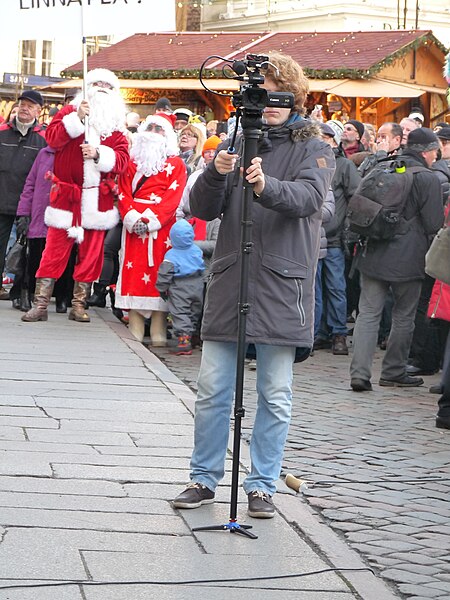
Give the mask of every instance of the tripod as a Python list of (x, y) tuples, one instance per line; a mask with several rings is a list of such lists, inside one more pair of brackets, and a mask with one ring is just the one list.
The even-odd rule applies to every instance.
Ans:
[[(262, 116), (262, 110), (243, 110), (241, 121), (243, 132), (243, 158), (244, 178), (241, 221), (241, 233), (240, 237), (241, 255), (240, 277), (238, 307), (237, 346), (236, 377), (234, 411), (235, 422), (234, 428), (231, 491), (229, 522), (225, 524), (205, 526), (193, 528), (193, 531), (208, 531), (221, 530), (244, 535), (252, 539), (257, 539), (256, 535), (249, 531), (253, 526), (237, 523), (237, 512), (239, 477), (241, 422), (246, 413), (243, 404), (244, 371), (246, 348), (246, 321), (250, 308), (248, 301), (248, 277), (252, 247), (252, 226), (253, 186), (245, 181), (245, 173), (257, 151), (257, 143), (261, 136)], [(230, 148), (229, 152), (234, 153), (234, 149)], [(236, 119), (236, 128), (239, 123)]]

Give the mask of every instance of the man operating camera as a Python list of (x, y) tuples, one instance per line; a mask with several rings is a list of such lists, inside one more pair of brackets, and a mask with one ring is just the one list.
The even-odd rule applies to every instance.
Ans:
[(250, 255), (248, 299), (251, 308), (247, 317), (246, 342), (256, 348), (258, 401), (250, 448), (251, 471), (242, 484), (248, 497), (248, 513), (250, 517), (271, 518), (275, 512), (272, 497), (276, 490), (275, 482), (280, 474), (284, 447), (291, 415), (293, 363), (309, 356), (313, 341), (314, 281), (320, 241), (321, 207), (329, 188), (334, 171), (334, 157), (328, 145), (321, 141), (320, 128), (301, 116), (309, 84), (300, 66), (288, 55), (271, 53), (266, 67), (264, 87), (269, 91), (288, 91), (294, 94), (294, 108), (266, 107), (263, 113), (263, 134), (258, 143), (258, 152), (245, 172), (240, 168), (238, 153), (230, 154), (224, 149), (220, 150), (214, 160), (199, 177), (190, 195), (191, 212), (198, 217), (208, 221), (223, 215), (208, 284), (202, 329), (203, 348), (195, 415), (195, 439), (191, 462), (190, 485), (173, 501), (176, 508), (196, 508), (214, 500), (216, 486), (223, 477), (236, 373), (239, 279), (241, 259), (240, 238), (243, 178), (254, 186), (253, 221), (253, 249)]

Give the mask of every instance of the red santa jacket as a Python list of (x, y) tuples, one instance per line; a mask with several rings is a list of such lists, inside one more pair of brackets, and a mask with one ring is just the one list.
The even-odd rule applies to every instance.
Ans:
[(61, 109), (53, 119), (46, 131), (46, 139), (48, 144), (55, 149), (54, 177), (49, 206), (45, 214), (45, 224), (56, 228), (68, 230), (68, 235), (79, 242), (83, 240), (84, 229), (109, 230), (119, 222), (119, 213), (114, 204), (114, 176), (125, 172), (129, 161), (128, 142), (123, 132), (115, 131), (105, 139), (101, 139), (93, 127), (89, 127), (89, 143), (99, 149), (99, 159), (97, 163), (93, 159), (83, 160), (80, 145), (84, 142), (85, 126), (78, 116), (76, 107), (68, 105)]

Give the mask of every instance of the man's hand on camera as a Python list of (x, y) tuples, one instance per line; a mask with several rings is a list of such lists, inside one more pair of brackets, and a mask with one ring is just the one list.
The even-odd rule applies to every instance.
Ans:
[(262, 170), (262, 158), (258, 157), (254, 157), (251, 162), (251, 164), (248, 168), (246, 172), (246, 180), (250, 183), (254, 185), (254, 193), (259, 196), (263, 192), (265, 185), (265, 179), (264, 174)]
[(214, 165), (219, 174), (225, 175), (229, 173), (233, 172), (237, 161), (239, 157), (237, 154), (230, 154), (225, 150), (221, 150), (217, 155), (214, 160)]

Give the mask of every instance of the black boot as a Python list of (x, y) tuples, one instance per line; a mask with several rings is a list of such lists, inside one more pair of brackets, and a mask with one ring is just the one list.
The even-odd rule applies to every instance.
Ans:
[(28, 289), (22, 289), (21, 291), (20, 304), (20, 310), (23, 312), (27, 312), (32, 308), (28, 291)]
[(90, 296), (87, 301), (87, 305), (92, 306), (104, 308), (106, 305), (107, 286), (99, 283), (94, 283), (93, 288), (93, 292)]
[(115, 308), (115, 286), (110, 286), (109, 291), (110, 298), (111, 304), (111, 308), (112, 312), (117, 319), (124, 323), (126, 322), (124, 319), (124, 315), (123, 311), (119, 308)]
[(56, 298), (56, 312), (59, 313), (63, 313), (61, 314), (67, 313), (68, 304), (68, 300), (65, 298)]

